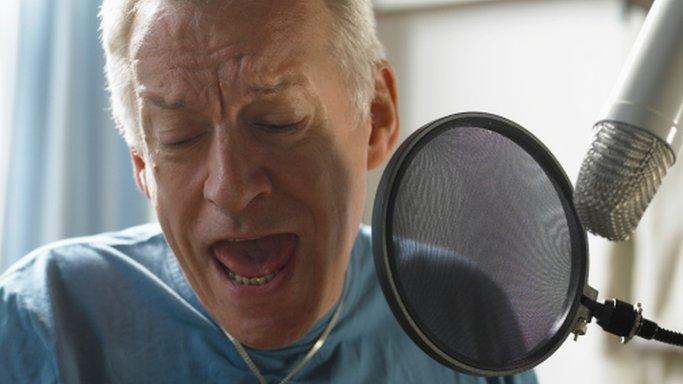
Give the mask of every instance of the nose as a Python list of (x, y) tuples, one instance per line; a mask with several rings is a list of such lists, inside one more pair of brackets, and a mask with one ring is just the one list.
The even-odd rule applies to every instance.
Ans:
[(255, 145), (237, 137), (232, 136), (217, 138), (212, 144), (209, 156), (209, 172), (204, 184), (204, 198), (225, 214), (229, 215), (240, 213), (258, 198), (263, 198), (272, 191), (272, 184), (264, 167), (261, 155)]

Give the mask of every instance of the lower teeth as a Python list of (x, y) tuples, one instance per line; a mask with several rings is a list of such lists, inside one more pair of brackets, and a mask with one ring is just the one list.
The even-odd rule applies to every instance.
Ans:
[(276, 271), (270, 274), (260, 277), (256, 277), (250, 278), (241, 276), (237, 274), (232, 271), (228, 271), (228, 275), (230, 279), (238, 284), (243, 285), (262, 285), (267, 283), (271, 281), (276, 276), (279, 271)]

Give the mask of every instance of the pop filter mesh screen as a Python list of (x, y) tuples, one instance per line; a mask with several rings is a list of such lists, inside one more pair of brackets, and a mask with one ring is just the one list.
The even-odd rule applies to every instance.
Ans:
[(442, 350), (464, 363), (486, 369), (508, 368), (525, 360), (556, 333), (571, 306), (570, 284), (572, 263), (572, 250), (569, 225), (560, 196), (552, 181), (534, 158), (515, 142), (496, 132), (476, 127), (459, 127), (443, 130), (420, 146), (416, 146), (403, 163), (393, 188), (394, 200), (390, 204), (387, 224), (391, 234), (389, 253), (393, 262), (393, 277), (404, 304), (423, 333)]

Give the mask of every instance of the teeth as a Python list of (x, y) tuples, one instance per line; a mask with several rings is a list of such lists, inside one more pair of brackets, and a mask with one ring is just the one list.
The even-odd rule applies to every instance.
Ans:
[(256, 237), (254, 238), (247, 238), (231, 239), (228, 241), (233, 242), (238, 242), (249, 241), (258, 239), (260, 238)]
[(241, 276), (229, 270), (228, 275), (231, 280), (239, 284), (244, 285), (262, 285), (267, 283), (271, 281), (278, 274), (279, 270), (267, 275), (259, 277), (255, 277), (251, 278)]

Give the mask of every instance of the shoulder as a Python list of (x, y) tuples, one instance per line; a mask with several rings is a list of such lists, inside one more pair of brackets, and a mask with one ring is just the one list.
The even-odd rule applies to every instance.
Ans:
[(9, 294), (0, 288), (0, 356), (2, 356), (2, 364), (0, 364), (0, 382), (5, 383), (44, 382), (55, 382), (57, 369), (55, 361), (52, 357), (53, 346), (45, 329), (39, 325), (39, 319), (33, 312), (26, 310), (26, 303), (22, 302), (18, 296)]
[(43, 282), (42, 278), (66, 273), (95, 272), (109, 265), (117, 259), (132, 262), (138, 261), (145, 262), (137, 259), (144, 258), (142, 250), (146, 247), (154, 244), (158, 247), (163, 240), (158, 225), (154, 224), (146, 224), (119, 231), (58, 241), (41, 247), (24, 256), (0, 276), (0, 287), (3, 291), (18, 290), (14, 287), (30, 290), (32, 284)]
[(116, 232), (105, 233), (97, 235), (63, 240), (38, 248), (21, 259), (0, 276), (0, 313), (9, 313), (13, 311), (28, 311), (34, 313), (44, 313), (46, 303), (55, 301), (62, 295), (82, 293), (81, 291), (99, 287), (113, 276), (131, 269), (148, 269), (143, 265), (147, 264), (145, 248), (154, 247), (161, 249), (163, 239), (158, 225), (148, 224)]
[(136, 296), (130, 293), (142, 291), (146, 286), (139, 281), (154, 281), (156, 272), (160, 271), (159, 253), (167, 249), (158, 225), (153, 224), (134, 227), (121, 231), (59, 241), (39, 248), (25, 256), (0, 276), (0, 356), (9, 356), (9, 360), (0, 365), (0, 382), (53, 382), (60, 350), (84, 342), (83, 337), (95, 327), (94, 323), (107, 324), (106, 319), (118, 319), (126, 317), (120, 309), (133, 304)]

